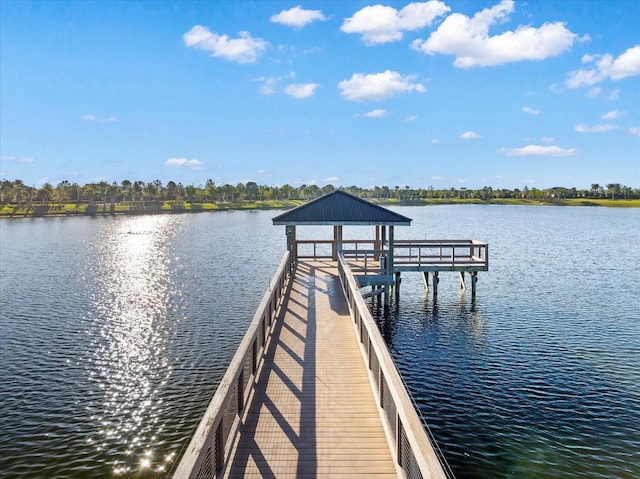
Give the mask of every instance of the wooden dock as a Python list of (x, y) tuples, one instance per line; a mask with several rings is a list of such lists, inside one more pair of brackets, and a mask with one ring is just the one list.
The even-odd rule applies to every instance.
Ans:
[[(371, 249), (381, 244), (374, 240), (342, 240), (340, 251), (349, 262), (350, 269), (354, 272), (361, 287), (370, 286), (393, 286), (398, 297), (400, 286), (400, 276), (402, 272), (422, 272), (425, 288), (433, 292), (435, 298), (438, 294), (439, 272), (458, 272), (460, 279), (460, 288), (466, 289), (465, 274), (469, 274), (472, 298), (476, 297), (477, 272), (489, 271), (488, 244), (472, 240), (396, 240), (392, 249)], [(299, 258), (318, 260), (331, 258), (337, 248), (331, 240), (305, 240), (296, 242), (296, 253)], [(371, 294), (381, 294), (381, 288)], [(301, 255), (299, 248), (304, 248)], [(432, 277), (430, 285), (429, 273)], [(365, 292), (365, 296), (372, 295)]]
[(367, 367), (364, 362), (337, 274), (336, 262), (310, 262), (298, 264), (296, 275), (281, 312), (282, 320), (277, 322), (265, 356), (264, 364), (257, 376), (257, 384), (239, 426), (238, 434), (230, 452), (231, 459), (223, 477), (268, 478), (284, 477), (311, 478), (332, 476), (389, 478), (398, 476), (370, 384)]
[(296, 478), (355, 477), (446, 478), (445, 469), (417, 414), (375, 323), (360, 293), (358, 283), (343, 256), (337, 261), (294, 261), (287, 252), (254, 318), (174, 474), (173, 478)]
[[(389, 304), (389, 291), (392, 286), (398, 296), (402, 271), (422, 272), (428, 288), (428, 273), (433, 274), (433, 293), (436, 297), (439, 271), (458, 271), (464, 288), (464, 274), (469, 272), (474, 297), (477, 271), (488, 271), (488, 244), (470, 240), (446, 240), (394, 241), (394, 227), (410, 225), (411, 219), (341, 191), (336, 191), (272, 218), (273, 224), (284, 225), (288, 249), (251, 323), (173, 475), (177, 479), (251, 478), (388, 477), (420, 479), (453, 477), (443, 457), (421, 421), (363, 296), (383, 294), (385, 309)], [(298, 240), (297, 226), (333, 226), (333, 240)], [(343, 240), (343, 226), (375, 226), (374, 240)]]

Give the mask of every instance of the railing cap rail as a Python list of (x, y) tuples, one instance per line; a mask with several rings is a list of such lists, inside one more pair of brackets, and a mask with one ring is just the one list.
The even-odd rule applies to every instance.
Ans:
[(402, 379), (374, 320), (359, 290), (358, 284), (343, 255), (339, 253), (339, 266), (344, 271), (348, 286), (352, 292), (356, 305), (356, 314), (359, 314), (366, 329), (373, 348), (397, 409), (397, 413), (401, 421), (417, 463), (422, 473), (424, 478), (439, 478), (446, 479), (446, 475), (412, 403)]
[(176, 479), (191, 478), (199, 469), (203, 461), (203, 454), (210, 436), (216, 433), (217, 428), (224, 415), (224, 409), (244, 368), (245, 357), (252, 347), (254, 341), (257, 336), (263, 316), (278, 287), (280, 281), (290, 267), (291, 263), (290, 253), (286, 251), (277, 270), (270, 283), (269, 288), (264, 295), (256, 312), (230, 363), (192, 437), (172, 477)]

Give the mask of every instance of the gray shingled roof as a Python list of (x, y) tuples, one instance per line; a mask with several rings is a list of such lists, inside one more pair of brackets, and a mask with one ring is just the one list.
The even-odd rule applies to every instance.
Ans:
[(340, 190), (337, 190), (279, 215), (272, 219), (274, 225), (400, 225), (409, 226), (412, 220), (406, 217)]

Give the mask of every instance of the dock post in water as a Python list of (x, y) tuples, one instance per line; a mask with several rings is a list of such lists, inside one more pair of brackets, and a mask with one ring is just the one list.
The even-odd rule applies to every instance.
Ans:
[(432, 273), (433, 279), (432, 277), (433, 291), (433, 297), (437, 299), (438, 291), (439, 275), (438, 271), (433, 271)]

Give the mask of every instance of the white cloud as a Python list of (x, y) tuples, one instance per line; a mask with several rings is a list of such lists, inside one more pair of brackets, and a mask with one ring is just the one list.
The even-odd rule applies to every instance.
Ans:
[(430, 141), (431, 144), (436, 144), (440, 143), (440, 140), (436, 138), (435, 138), (431, 140)]
[(353, 117), (375, 118), (377, 119), (382, 118), (389, 115), (388, 111), (384, 109), (376, 109), (366, 113), (353, 115), (355, 116)]
[(617, 129), (618, 127), (614, 125), (606, 124), (599, 124), (590, 126), (583, 124), (579, 124), (574, 127), (576, 132), (581, 133), (598, 133), (611, 131)]
[(586, 63), (591, 63), (594, 59), (594, 57), (590, 55), (586, 54), (581, 58), (581, 63), (585, 64)]
[(171, 167), (183, 167), (188, 168), (194, 170), (200, 170), (205, 168), (202, 162), (196, 159), (188, 160), (185, 158), (169, 158), (164, 162), (164, 166)]
[(283, 76), (267, 76), (259, 77), (252, 80), (261, 84), (259, 89), (261, 94), (266, 95), (271, 95), (276, 92), (278, 83), (285, 79), (291, 78), (295, 78), (295, 72), (291, 72), (287, 75)]
[(324, 179), (325, 184), (326, 183), (330, 183), (335, 182), (339, 180), (339, 177), (335, 176), (336, 177), (328, 177)]
[(523, 112), (531, 115), (537, 115), (541, 113), (541, 110), (532, 108), (533, 107), (526, 106), (522, 108), (522, 110)]
[(460, 135), (460, 138), (466, 140), (482, 138), (481, 135), (471, 131), (466, 131), (468, 132), (465, 132)]
[(260, 38), (254, 38), (246, 31), (239, 32), (239, 38), (231, 39), (226, 35), (220, 35), (216, 33), (212, 33), (208, 28), (198, 25), (196, 25), (188, 32), (183, 35), (185, 46), (210, 52), (215, 57), (219, 57), (231, 61), (241, 63), (255, 63), (259, 57), (267, 48), (268, 42)]
[(405, 123), (408, 123), (416, 121), (418, 117), (416, 116), (418, 115), (409, 115), (411, 116), (407, 116), (404, 120)]
[(635, 136), (636, 136), (640, 137), (640, 127), (632, 127), (630, 128), (629, 129), (629, 133)]
[(549, 86), (549, 89), (554, 93), (559, 94), (565, 91), (556, 84), (553, 84)]
[(450, 11), (450, 8), (440, 1), (431, 0), (426, 2), (417, 2), (411, 3), (399, 10), (389, 6), (377, 5), (369, 5), (356, 12), (353, 16), (344, 20), (341, 30), (346, 33), (360, 34), (366, 45), (373, 45), (402, 40), (404, 31), (416, 30), (431, 24), (437, 18)]
[(502, 153), (508, 156), (538, 156), (555, 157), (572, 156), (578, 152), (575, 148), (566, 149), (556, 146), (528, 145), (521, 148), (509, 148), (511, 149), (503, 148), (497, 151), (498, 153)]
[(117, 117), (98, 117), (94, 115), (90, 114), (87, 114), (82, 117), (82, 121), (87, 121), (101, 123), (112, 123), (117, 121)]
[(587, 97), (590, 98), (594, 98), (598, 96), (602, 93), (602, 88), (598, 87), (596, 87), (589, 89), (589, 91), (587, 93)]
[(612, 90), (608, 97), (609, 100), (618, 100), (620, 91), (619, 89), (615, 89), (613, 90)]
[(276, 86), (277, 82), (281, 80), (281, 77), (261, 77), (254, 80), (261, 83), (260, 89), (260, 93), (264, 95), (269, 95), (273, 94), (276, 90)]
[(509, 31), (493, 36), (488, 35), (490, 26), (497, 22), (505, 23), (508, 19), (508, 15), (514, 11), (514, 1), (504, 0), (499, 4), (476, 13), (472, 18), (459, 13), (450, 14), (431, 35), (427, 40), (415, 40), (411, 47), (430, 56), (436, 53), (456, 55), (454, 65), (461, 68), (480, 66), (490, 66), (525, 60), (540, 60), (559, 55), (569, 49), (577, 38), (577, 35), (569, 31), (562, 22), (545, 23), (539, 28), (521, 25), (514, 31)]
[(288, 85), (285, 89), (286, 94), (298, 99), (306, 98), (312, 96), (319, 85), (314, 83), (310, 83), (306, 84), (292, 84)]
[(10, 162), (27, 163), (31, 163), (35, 161), (34, 158), (30, 157), (20, 157), (6, 156), (2, 156), (4, 157), (0, 157), (0, 161), (5, 162)]
[(611, 54), (597, 55), (585, 55), (582, 59), (582, 63), (590, 63), (594, 64), (594, 68), (576, 70), (569, 73), (569, 77), (566, 83), (570, 88), (575, 88), (592, 85), (603, 81), (609, 79), (616, 81), (629, 77), (640, 75), (640, 44), (628, 49), (618, 57), (614, 59)]
[(540, 139), (543, 143), (550, 144), (555, 143), (555, 138), (551, 137), (543, 137)]
[(620, 111), (616, 109), (606, 113), (601, 117), (602, 120), (609, 121), (615, 120), (621, 118), (625, 116), (627, 112), (625, 111)]
[(414, 83), (415, 75), (408, 75), (404, 76), (397, 72), (386, 70), (385, 72), (374, 74), (363, 74), (357, 73), (352, 75), (351, 79), (341, 81), (338, 85), (342, 95), (348, 100), (357, 101), (367, 100), (378, 101), (386, 99), (401, 93), (406, 93), (414, 91), (423, 92), (427, 91), (421, 83)]
[(278, 23), (299, 29), (316, 20), (320, 21), (324, 21), (328, 19), (320, 10), (305, 10), (299, 5), (288, 10), (282, 10), (279, 14), (271, 16), (270, 21), (274, 23)]

